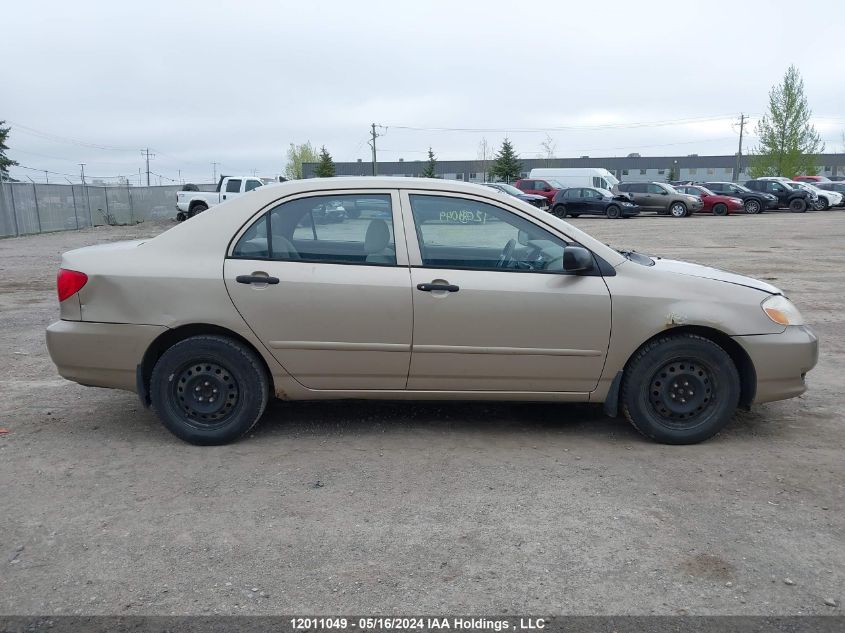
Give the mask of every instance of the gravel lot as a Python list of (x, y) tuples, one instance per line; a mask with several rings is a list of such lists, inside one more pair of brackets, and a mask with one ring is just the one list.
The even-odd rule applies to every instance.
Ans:
[(54, 281), (61, 251), (79, 246), (155, 234), (168, 224), (149, 224), (0, 240), (0, 428), (0, 536), (0, 614), (419, 613), (716, 614), (841, 614), (845, 591), (845, 418), (841, 405), (845, 367), (845, 212), (832, 211), (804, 214), (770, 213), (759, 216), (574, 220), (577, 225), (615, 245), (698, 261), (773, 281), (796, 301), (822, 340), (819, 365), (809, 376), (810, 390), (800, 399), (754, 407), (714, 440), (692, 447), (663, 447), (640, 438), (625, 421), (604, 418), (599, 407), (525, 404), (276, 403), (253, 434), (231, 447), (197, 448), (174, 439), (130, 393), (82, 387), (59, 378), (46, 352), (43, 329), (57, 317)]

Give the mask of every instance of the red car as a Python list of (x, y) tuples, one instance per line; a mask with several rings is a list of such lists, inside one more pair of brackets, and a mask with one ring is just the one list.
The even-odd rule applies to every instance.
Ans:
[(828, 182), (829, 180), (827, 177), (814, 175), (803, 175), (801, 176), (797, 176), (792, 179), (793, 181), (800, 182), (816, 183), (821, 182)]
[(523, 192), (527, 194), (540, 195), (546, 197), (551, 207), (556, 193), (566, 187), (554, 180), (537, 178), (527, 178), (518, 180), (513, 184)]
[(730, 196), (717, 194), (706, 188), (700, 185), (685, 185), (675, 187), (679, 192), (691, 195), (698, 196), (705, 205), (698, 213), (711, 213), (715, 215), (723, 216), (736, 211), (744, 211), (744, 204), (742, 199)]

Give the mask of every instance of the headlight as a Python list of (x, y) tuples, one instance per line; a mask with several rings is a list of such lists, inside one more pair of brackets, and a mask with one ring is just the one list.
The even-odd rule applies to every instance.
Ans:
[(633, 203), (629, 202), (622, 202), (621, 205), (624, 206), (629, 207), (634, 206)]
[(763, 301), (761, 304), (762, 309), (772, 321), (783, 326), (800, 325), (804, 325), (804, 320), (800, 312), (794, 304), (788, 299), (782, 295), (773, 295)]

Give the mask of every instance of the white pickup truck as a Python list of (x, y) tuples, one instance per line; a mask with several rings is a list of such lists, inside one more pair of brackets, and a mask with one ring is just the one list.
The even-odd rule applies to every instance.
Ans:
[(262, 186), (276, 182), (274, 179), (251, 176), (240, 176), (236, 177), (222, 176), (214, 192), (184, 191), (177, 192), (177, 200), (176, 205), (178, 212), (176, 218), (179, 223), (219, 203), (246, 193)]

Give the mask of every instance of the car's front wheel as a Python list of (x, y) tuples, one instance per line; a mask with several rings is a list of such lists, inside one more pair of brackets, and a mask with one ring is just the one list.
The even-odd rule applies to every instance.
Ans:
[(634, 427), (644, 435), (662, 443), (671, 444), (691, 444), (703, 441), (717, 434), (731, 419), (739, 402), (740, 392), (740, 379), (736, 366), (724, 349), (709, 339), (692, 334), (662, 336), (643, 346), (630, 362), (623, 377), (621, 397), (624, 414)]
[(791, 200), (789, 204), (789, 208), (791, 212), (801, 213), (805, 212), (807, 208), (807, 204), (805, 200), (801, 198), (796, 198)]
[(751, 214), (759, 214), (762, 210), (762, 205), (758, 200), (754, 199), (750, 199), (745, 201), (744, 206), (746, 213)]
[(203, 335), (191, 337), (177, 343), (165, 351), (154, 366), (150, 382), (150, 396), (153, 408), (165, 426), (178, 437), (190, 443), (200, 445), (217, 445), (234, 441), (249, 431), (261, 417), (269, 399), (269, 379), (261, 361), (251, 349), (236, 340), (216, 335)]
[(607, 207), (606, 214), (607, 218), (614, 219), (619, 219), (621, 216), (621, 208), (615, 205), (611, 205)]
[(674, 202), (670, 207), (669, 211), (672, 217), (681, 218), (686, 217), (688, 212), (685, 204), (681, 202)]
[(728, 207), (723, 203), (718, 203), (712, 207), (712, 211), (713, 215), (718, 216), (726, 216), (728, 213)]
[(823, 210), (827, 210), (831, 207), (827, 199), (823, 197), (819, 197), (814, 204), (814, 208), (819, 211)]

